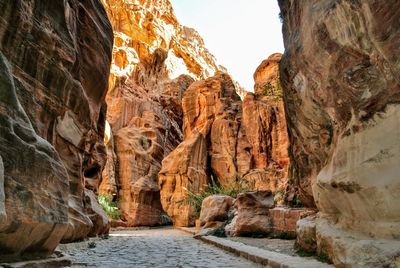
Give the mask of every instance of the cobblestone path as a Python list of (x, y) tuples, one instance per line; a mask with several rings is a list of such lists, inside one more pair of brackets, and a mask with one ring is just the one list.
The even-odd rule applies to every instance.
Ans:
[[(151, 229), (149, 230), (132, 230), (116, 231), (110, 234), (109, 239), (100, 239), (64, 245), (60, 245), (59, 249), (69, 256), (73, 263), (72, 267), (110, 267), (114, 268), (127, 267), (204, 267), (210, 268), (217, 267), (239, 267), (243, 268), (252, 267), (260, 267), (253, 263), (244, 259), (223, 251), (215, 247), (206, 244), (193, 238), (189, 235), (177, 230), (171, 229)], [(95, 242), (95, 248), (90, 248), (88, 244)]]

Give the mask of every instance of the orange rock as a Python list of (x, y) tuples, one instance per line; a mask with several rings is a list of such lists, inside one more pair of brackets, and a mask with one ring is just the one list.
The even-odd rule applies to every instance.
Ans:
[[(284, 156), (278, 155), (288, 142), (281, 137), (288, 134), (281, 129), (285, 122), (275, 123), (275, 118), (284, 119), (282, 103), (267, 108), (261, 105), (261, 99), (249, 104), (245, 115), (242, 111), (242, 104), (237, 92), (244, 92), (229, 76), (218, 73), (226, 69), (217, 65), (215, 59), (206, 49), (203, 41), (196, 31), (180, 25), (175, 16), (169, 2), (143, 1), (135, 0), (128, 4), (121, 0), (102, 0), (112, 23), (115, 34), (109, 93), (107, 97), (108, 110), (107, 115), (115, 140), (108, 148), (115, 151), (115, 158), (112, 152), (107, 154), (114, 164), (107, 164), (107, 170), (100, 188), (102, 192), (115, 191), (121, 201), (124, 218), (132, 222), (140, 222), (141, 215), (133, 211), (131, 207), (142, 206), (131, 200), (143, 200), (135, 197), (139, 189), (133, 186), (140, 178), (142, 187), (147, 182), (153, 193), (157, 191), (153, 186), (157, 179), (154, 174), (160, 170), (161, 160), (171, 152), (183, 139), (191, 139), (200, 133), (208, 142), (204, 157), (210, 157), (210, 166), (205, 168), (201, 183), (208, 183), (206, 171), (211, 170), (223, 186), (230, 187), (247, 174), (246, 181), (258, 180), (255, 187), (272, 189), (276, 191), (284, 189), (287, 176), (287, 160), (283, 160)], [(277, 69), (278, 56), (268, 59), (272, 67), (264, 66), (256, 77), (257, 85), (271, 80), (274, 88), (279, 88), (276, 83), (278, 75)], [(164, 209), (170, 211), (178, 211), (173, 204), (167, 204), (171, 199), (162, 196), (175, 196), (176, 200), (182, 201), (186, 195), (185, 190), (171, 188), (169, 183), (163, 182), (165, 189), (161, 189), (161, 197)], [(170, 171), (171, 167), (167, 167), (164, 172), (167, 177), (160, 173), (162, 180), (185, 180), (189, 175), (176, 174), (178, 179)], [(179, 219), (180, 223), (187, 222), (194, 223), (191, 209), (185, 208), (185, 219)], [(251, 118), (264, 109), (266, 115), (260, 115), (256, 126), (251, 126)], [(204, 79), (217, 73), (216, 78), (198, 82), (185, 92), (194, 79)], [(180, 148), (188, 153), (196, 142), (192, 141)], [(148, 144), (150, 140), (152, 145), (150, 149), (142, 151), (140, 143)], [(247, 137), (247, 132), (258, 132), (250, 143)], [(185, 159), (174, 159), (179, 163), (184, 162), (188, 156), (180, 156)], [(156, 199), (146, 203), (157, 205)], [(266, 132), (260, 129), (266, 126), (270, 130)], [(142, 212), (148, 215), (157, 210)], [(260, 171), (257, 175), (253, 172), (255, 169)], [(113, 178), (118, 178), (119, 182), (113, 182)], [(193, 191), (198, 191), (200, 187), (194, 187)], [(272, 136), (264, 139), (264, 134)], [(149, 194), (155, 198), (156, 194)]]
[(0, 81), (1, 86), (0, 109), (0, 154), (4, 167), (4, 185), (0, 179), (0, 259), (27, 257), (32, 254), (36, 257), (51, 254), (62, 238), (66, 241), (86, 238), (89, 233), (96, 234), (91, 217), (96, 218), (97, 211), (93, 210), (88, 214), (91, 205), (85, 202), (85, 188), (96, 190), (105, 160), (105, 150), (103, 142), (103, 132), (105, 117), (105, 98), (112, 47), (112, 34), (111, 27), (104, 11), (97, 1), (66, 1), (47, 3), (40, 0), (27, 1), (0, 1), (0, 14)]
[(234, 202), (234, 198), (229, 196), (217, 195), (213, 195), (204, 199), (201, 206), (201, 211), (199, 221), (200, 219), (200, 226), (204, 228), (208, 228), (213, 226), (217, 222), (225, 222), (228, 218), (228, 213)]
[[(238, 183), (244, 183), (248, 189), (271, 190), (275, 193), (283, 193), (287, 185), (287, 179), (289, 159), (288, 154), (288, 136), (283, 105), (283, 101), (273, 94), (265, 96), (248, 93), (242, 103), (237, 93), (237, 87), (228, 74), (221, 73), (209, 79), (193, 83), (185, 92), (182, 100), (183, 116), (183, 129), (185, 140), (199, 134), (208, 140), (206, 156), (209, 160), (206, 170), (213, 175), (221, 186), (227, 188), (235, 187)], [(259, 83), (265, 82), (263, 75), (268, 74), (268, 81), (279, 81), (278, 73), (279, 55), (273, 55), (269, 66), (261, 69), (265, 71), (261, 75), (256, 74)], [(181, 161), (178, 157), (190, 157), (181, 153), (173, 156), (177, 162)], [(165, 191), (172, 190), (161, 188), (161, 195)], [(283, 194), (278, 202), (283, 204)], [(164, 202), (162, 206), (172, 206)], [(272, 68), (272, 72), (267, 71)]]
[(163, 52), (156, 52), (152, 64), (157, 64), (141, 67), (144, 74), (150, 72), (149, 77), (143, 78), (146, 82), (141, 86), (137, 85), (140, 81), (131, 80), (117, 89), (113, 89), (107, 97), (109, 107), (108, 118), (111, 127), (112, 137), (109, 142), (108, 149), (112, 151), (107, 153), (111, 161), (107, 164), (100, 189), (101, 193), (116, 194), (121, 205), (122, 217), (130, 226), (151, 225), (157, 225), (162, 223), (162, 212), (158, 183), (158, 172), (160, 171), (162, 159), (179, 144), (182, 139), (182, 134), (180, 129), (182, 112), (180, 99), (187, 86), (194, 80), (186, 75), (173, 80), (166, 80), (162, 87), (159, 83), (160, 91), (151, 88), (146, 88), (152, 80), (160, 75), (161, 80), (163, 73), (150, 73), (151, 69), (163, 68)]
[(269, 215), (271, 219), (273, 228), (273, 232), (278, 235), (283, 234), (290, 237), (296, 237), (296, 224), (299, 220), (308, 216), (315, 213), (315, 211), (307, 209), (299, 208), (275, 207), (269, 211)]
[(234, 207), (236, 210), (235, 215), (231, 222), (225, 227), (225, 232), (230, 236), (242, 236), (259, 234), (257, 235), (269, 235), (273, 230), (271, 220), (269, 216), (269, 211), (274, 205), (274, 199), (271, 191), (258, 191), (254, 192), (247, 192), (239, 194), (234, 203)]
[[(234, 165), (235, 133), (229, 125), (233, 126), (235, 118), (240, 108), (240, 99), (235, 90), (235, 86), (228, 74), (219, 74), (213, 78), (193, 83), (184, 93), (182, 104), (184, 116), (183, 125), (185, 140), (170, 154), (163, 161), (160, 176), (161, 197), (163, 208), (171, 218), (175, 225), (181, 226), (194, 225), (195, 221), (195, 215), (193, 207), (187, 203), (188, 192), (199, 193), (205, 189), (209, 180), (207, 158), (211, 157), (211, 165), (215, 171), (221, 175), (219, 179), (225, 186), (235, 182), (236, 176), (236, 170)], [(214, 135), (218, 137), (212, 141), (208, 149), (205, 141)], [(224, 173), (229, 170), (233, 173)], [(218, 138), (224, 136), (225, 140)]]
[[(250, 164), (247, 169), (242, 167), (242, 173), (243, 179), (253, 185), (255, 189), (269, 189), (275, 191), (284, 191), (286, 187), (287, 182), (289, 158), (288, 153), (288, 137), (285, 114), (283, 104), (282, 93), (279, 80), (279, 65), (281, 54), (277, 53), (272, 55), (259, 66), (254, 74), (255, 86), (255, 94), (247, 93), (243, 101), (243, 116), (242, 123), (251, 157)], [(238, 162), (238, 166), (242, 166), (242, 162)], [(243, 166), (248, 165), (245, 161)]]
[(214, 58), (205, 47), (202, 39), (195, 30), (180, 25), (176, 18), (171, 5), (168, 1), (140, 0), (129, 1), (115, 0), (102, 0), (114, 28), (114, 43), (109, 92), (107, 96), (108, 111), (107, 118), (114, 138), (108, 146), (108, 161), (100, 187), (100, 192), (115, 194), (120, 202), (122, 217), (129, 226), (161, 224), (163, 211), (161, 207), (158, 180), (161, 162), (183, 139), (182, 129), (182, 97), (185, 91), (194, 80), (208, 77), (220, 69)]
[(254, 93), (258, 96), (277, 97), (282, 97), (283, 92), (280, 87), (279, 74), (279, 64), (281, 60), (282, 54), (278, 53), (275, 53), (271, 55), (258, 66), (253, 76), (255, 83), (254, 89)]
[(159, 183), (161, 190), (161, 199), (162, 207), (172, 220), (175, 226), (194, 226), (196, 218), (194, 208), (187, 202), (188, 192), (199, 193), (204, 190), (208, 182), (208, 177), (206, 173), (207, 161), (206, 140), (199, 132), (183, 142), (170, 154), (162, 161), (162, 168), (159, 174)]

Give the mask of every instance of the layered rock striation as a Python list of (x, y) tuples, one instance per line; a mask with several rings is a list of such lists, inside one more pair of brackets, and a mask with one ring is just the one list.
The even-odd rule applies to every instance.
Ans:
[(281, 64), (281, 78), (283, 85), (290, 141), (290, 155), (292, 162), (290, 173), (298, 188), (304, 204), (317, 207), (320, 211), (316, 221), (315, 231), (318, 253), (329, 257), (335, 265), (353, 267), (379, 267), (394, 265), (398, 259), (400, 246), (399, 242), (400, 218), (398, 165), (400, 154), (398, 140), (400, 128), (398, 123), (400, 87), (399, 80), (400, 27), (399, 23), (400, 5), (399, 1), (279, 1), (282, 15), (284, 40), (286, 51)]
[[(243, 113), (242, 124), (248, 142), (250, 147), (244, 147), (237, 150), (242, 151), (239, 163), (244, 162), (240, 172), (244, 180), (253, 185), (253, 189), (268, 190), (283, 193), (287, 185), (289, 157), (288, 152), (288, 136), (286, 124), (286, 119), (279, 76), (279, 66), (282, 54), (278, 53), (274, 53), (262, 62), (255, 72), (253, 77), (255, 82), (254, 93), (247, 93), (244, 98), (242, 105)], [(248, 154), (244, 153), (250, 148)], [(284, 202), (280, 197), (280, 203)]]
[(88, 234), (95, 235), (107, 230), (108, 222), (95, 220), (104, 216), (103, 212), (94, 207), (98, 204), (90, 190), (96, 190), (104, 163), (106, 154), (103, 139), (106, 106), (104, 99), (106, 94), (112, 46), (112, 31), (104, 9), (99, 1), (63, 1), (47, 2), (39, 0), (23, 1), (0, 1), (0, 180), (0, 259), (11, 259), (25, 256), (50, 254), (61, 240), (68, 241), (85, 238)]
[(187, 200), (189, 194), (198, 194), (205, 190), (212, 177), (219, 184), (226, 189), (243, 187), (249, 190), (271, 190), (280, 196), (281, 203), (287, 183), (287, 173), (289, 160), (287, 151), (288, 141), (282, 98), (279, 81), (278, 68), (281, 54), (274, 54), (259, 67), (254, 76), (256, 84), (256, 94), (248, 93), (242, 101), (237, 93), (237, 86), (227, 74), (220, 73), (211, 78), (193, 83), (184, 93), (182, 102), (183, 112), (183, 127), (184, 141), (170, 154), (164, 159), (159, 176), (159, 181), (161, 189), (161, 201), (164, 209), (172, 219), (175, 225), (182, 226), (193, 225), (196, 217), (193, 206)]
[[(183, 122), (184, 140), (178, 147), (163, 160), (161, 170), (159, 174), (159, 182), (161, 189), (161, 201), (164, 209), (171, 218), (176, 226), (186, 226), (193, 225), (196, 217), (193, 206), (187, 202), (188, 192), (197, 193), (204, 191), (210, 180), (209, 167), (213, 164), (222, 175), (221, 181), (224, 185), (236, 182), (236, 169), (234, 165), (234, 161), (236, 146), (236, 137), (239, 129), (235, 118), (239, 115), (241, 101), (235, 90), (235, 86), (228, 74), (219, 74), (214, 77), (193, 83), (184, 93), (182, 104), (184, 116)], [(218, 137), (212, 140), (211, 135)]]
[(100, 193), (114, 195), (119, 202), (123, 220), (130, 226), (151, 225), (163, 224), (163, 211), (160, 201), (160, 194), (158, 182), (158, 174), (161, 168), (161, 161), (183, 140), (182, 127), (182, 97), (185, 91), (194, 80), (207, 78), (222, 68), (217, 65), (214, 58), (205, 47), (202, 39), (195, 30), (180, 25), (174, 14), (170, 1), (138, 0), (127, 1), (119, 0), (102, 0), (113, 26), (114, 34), (113, 58), (107, 100), (108, 108), (107, 117), (110, 127), (109, 138), (107, 142), (108, 163), (103, 173), (103, 179), (100, 186)]

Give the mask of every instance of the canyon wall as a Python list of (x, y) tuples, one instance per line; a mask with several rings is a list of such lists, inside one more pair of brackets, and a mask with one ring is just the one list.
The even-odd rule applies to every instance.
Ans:
[(112, 30), (103, 7), (99, 1), (46, 1), (36, 0), (30, 1), (0, 1), (0, 186), (0, 259), (4, 260), (29, 256), (40, 256), (50, 254), (61, 240), (69, 241), (107, 231), (108, 227), (107, 219), (98, 205), (91, 190), (95, 190), (99, 181), (106, 154), (103, 138), (106, 106), (104, 100), (107, 88), (112, 45)]
[(227, 189), (242, 187), (249, 190), (272, 190), (276, 195), (278, 204), (283, 202), (283, 193), (287, 186), (288, 156), (288, 140), (284, 110), (278, 73), (281, 54), (274, 54), (262, 63), (254, 74), (255, 84), (255, 94), (247, 93), (242, 101), (239, 96), (237, 86), (227, 73), (219, 73), (211, 78), (193, 83), (184, 93), (182, 102), (183, 114), (183, 127), (184, 141), (170, 154), (163, 160), (159, 178), (161, 190), (161, 200), (163, 207), (176, 226), (189, 226), (194, 224), (196, 216), (193, 206), (187, 200), (189, 193), (197, 194), (205, 190), (212, 177), (218, 183)]
[(399, 140), (400, 132), (399, 118), (400, 112), (400, 23), (400, 1), (335, 1), (331, 0), (317, 1), (280, 1), (284, 40), (286, 50), (281, 65), (281, 80), (283, 85), (290, 141), (290, 155), (292, 162), (289, 174), (298, 188), (303, 203), (309, 206), (317, 206), (319, 212), (316, 222), (317, 250), (320, 255), (326, 255), (339, 267), (392, 267), (399, 262), (400, 250), (400, 181), (398, 177), (400, 154)]
[[(253, 185), (253, 189), (266, 190), (271, 190), (280, 194), (285, 192), (287, 185), (289, 159), (288, 150), (288, 137), (285, 114), (279, 75), (279, 66), (282, 55), (279, 53), (274, 53), (262, 62), (253, 75), (255, 83), (254, 88), (254, 93), (247, 93), (242, 103), (243, 117), (241, 122), (247, 140), (250, 145), (250, 151), (244, 154), (239, 157), (238, 166), (242, 166), (240, 173), (244, 180)], [(238, 152), (248, 150), (246, 147), (238, 148)], [(279, 200), (280, 205), (284, 200)]]
[(174, 14), (171, 3), (166, 0), (159, 1), (151, 0), (102, 0), (112, 24), (114, 32), (114, 44), (109, 89), (106, 99), (108, 105), (107, 120), (110, 126), (107, 142), (108, 163), (104, 170), (100, 190), (101, 194), (115, 195), (122, 213), (121, 218), (128, 226), (157, 225), (164, 223), (163, 211), (160, 201), (160, 193), (158, 183), (158, 176), (163, 158), (169, 154), (183, 139), (182, 128), (182, 97), (185, 91), (194, 80), (207, 78), (223, 68), (217, 65), (215, 59), (204, 46), (203, 40), (195, 30), (180, 25)]

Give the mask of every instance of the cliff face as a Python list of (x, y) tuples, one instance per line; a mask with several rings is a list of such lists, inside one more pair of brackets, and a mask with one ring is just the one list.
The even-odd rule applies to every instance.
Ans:
[(219, 69), (214, 58), (204, 46), (204, 42), (195, 30), (180, 25), (175, 16), (169, 1), (142, 0), (125, 1), (121, 0), (102, 0), (113, 26), (115, 39), (109, 89), (107, 96), (108, 111), (107, 119), (110, 125), (110, 138), (107, 145), (109, 161), (103, 175), (103, 180), (100, 186), (100, 192), (104, 194), (115, 194), (119, 201), (123, 219), (130, 226), (162, 224), (162, 210), (158, 182), (158, 173), (161, 167), (161, 161), (183, 140), (182, 127), (182, 97), (184, 92), (195, 79), (202, 79), (214, 74)]
[[(89, 189), (96, 189), (105, 158), (105, 148), (103, 142), (103, 131), (105, 115), (105, 97), (111, 57), (112, 41), (112, 31), (104, 10), (99, 1), (22, 1), (0, 1), (0, 163), (0, 259), (13, 258), (22, 255), (51, 253), (62, 238), (66, 241), (85, 237), (90, 233), (104, 232), (107, 228), (107, 219), (97, 213), (96, 201), (86, 202), (94, 195)], [(96, 230), (93, 229), (93, 222), (97, 223)]]
[(291, 174), (300, 190), (302, 201), (310, 206), (316, 205), (320, 211), (316, 226), (318, 251), (332, 259), (336, 265), (372, 267), (390, 265), (399, 254), (400, 185), (398, 177), (400, 153), (398, 139), (400, 130), (398, 122), (400, 107), (400, 86), (398, 77), (400, 73), (400, 27), (399, 23), (400, 5), (398, 1), (325, 1), (279, 1), (283, 18), (283, 31), (286, 51), (281, 66), (281, 76), (283, 84), (291, 147), (290, 154), (292, 161)]
[[(246, 156), (237, 162), (239, 168), (243, 160), (247, 160), (242, 165), (240, 172), (244, 180), (253, 183), (255, 189), (269, 189), (275, 192), (278, 191), (284, 192), (287, 184), (289, 159), (288, 152), (288, 137), (285, 114), (282, 95), (283, 94), (279, 79), (279, 66), (282, 54), (277, 53), (271, 55), (268, 59), (264, 60), (257, 69), (254, 74), (254, 94), (248, 93), (243, 100), (242, 106), (243, 110), (242, 126), (246, 134), (246, 138), (251, 147), (249, 154), (243, 154), (246, 148), (239, 148), (237, 152), (242, 152), (241, 156)], [(249, 166), (245, 165), (249, 162)]]
[(235, 156), (236, 144), (236, 138), (239, 128), (235, 118), (239, 115), (241, 101), (235, 90), (235, 86), (229, 76), (224, 73), (211, 78), (193, 83), (184, 94), (182, 104), (184, 115), (184, 141), (170, 154), (163, 160), (159, 180), (161, 191), (161, 199), (163, 207), (176, 226), (186, 226), (193, 225), (195, 220), (195, 212), (192, 206), (186, 202), (188, 191), (198, 193), (204, 190), (209, 181), (209, 173), (210, 163), (215, 168), (219, 175), (223, 175), (219, 179), (223, 185), (233, 184), (236, 180)]
[(199, 193), (204, 190), (211, 176), (224, 187), (228, 189), (241, 184), (250, 189), (271, 190), (275, 193), (284, 192), (287, 181), (288, 155), (287, 148), (288, 142), (283, 105), (279, 83), (278, 68), (281, 54), (272, 56), (261, 65), (254, 75), (256, 84), (256, 94), (247, 93), (242, 103), (237, 93), (237, 87), (228, 74), (219, 74), (211, 78), (193, 83), (185, 92), (182, 100), (184, 141), (170, 154), (164, 159), (159, 176), (159, 181), (161, 188), (161, 201), (164, 209), (172, 219), (175, 225), (180, 226), (194, 225), (195, 215), (193, 207), (186, 202), (189, 191), (193, 193)]

